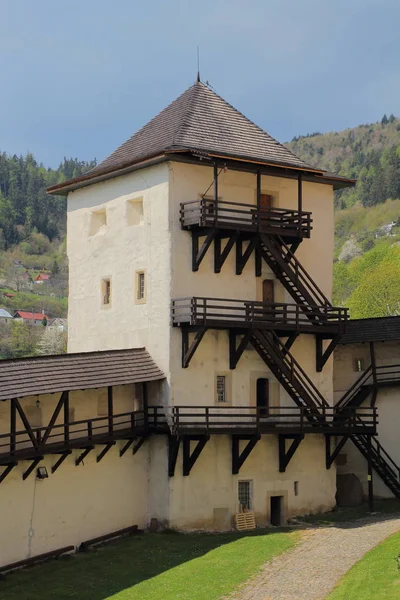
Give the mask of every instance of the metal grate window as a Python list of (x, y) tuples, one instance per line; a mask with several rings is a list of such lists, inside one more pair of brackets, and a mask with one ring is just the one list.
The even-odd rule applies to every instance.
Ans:
[(238, 481), (238, 494), (239, 508), (239, 512), (244, 512), (253, 510), (252, 509), (251, 486), (251, 481)]
[(143, 300), (145, 297), (145, 273), (140, 271), (137, 275), (137, 300)]
[(226, 393), (226, 376), (218, 375), (217, 374), (216, 380), (217, 402), (221, 402), (222, 403), (227, 402)]

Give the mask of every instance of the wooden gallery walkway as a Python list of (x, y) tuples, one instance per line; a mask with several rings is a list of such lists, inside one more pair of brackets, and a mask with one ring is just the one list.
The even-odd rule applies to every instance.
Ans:
[(263, 568), (260, 574), (250, 581), (241, 590), (230, 596), (228, 600), (323, 600), (338, 582), (341, 577), (366, 553), (386, 538), (400, 530), (400, 517), (386, 515), (375, 518), (368, 518), (348, 523), (335, 524), (331, 526), (312, 528), (304, 531), (301, 542), (293, 549), (267, 563)]

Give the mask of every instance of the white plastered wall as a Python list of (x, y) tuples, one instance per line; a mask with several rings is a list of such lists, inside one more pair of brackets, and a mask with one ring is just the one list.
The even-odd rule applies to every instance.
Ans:
[[(286, 491), (288, 504), (286, 516), (329, 509), (335, 505), (335, 466), (326, 471), (323, 439), (318, 436), (307, 436), (298, 449), (285, 474), (278, 473), (277, 440), (275, 436), (263, 436), (243, 466), (239, 476), (231, 475), (231, 450), (228, 436), (212, 436), (188, 477), (182, 477), (182, 458), (180, 450), (174, 477), (170, 479), (170, 525), (182, 528), (214, 528), (213, 509), (225, 507), (231, 517), (237, 509), (237, 480), (252, 479), (254, 492), (254, 506), (259, 524), (268, 522), (268, 493)], [(213, 179), (213, 168), (171, 162), (170, 167), (170, 217), (172, 236), (172, 275), (171, 298), (196, 296), (252, 300), (261, 300), (261, 283), (264, 278), (276, 279), (264, 262), (261, 278), (255, 277), (253, 256), (249, 261), (240, 276), (235, 275), (235, 259), (233, 250), (218, 275), (213, 272), (213, 249), (207, 252), (197, 272), (191, 271), (191, 237), (189, 232), (181, 230), (179, 219), (179, 206), (181, 202), (197, 199), (207, 190)], [(179, 328), (172, 328), (170, 368), (171, 376), (171, 402), (177, 405), (214, 405), (215, 374), (229, 373), (232, 405), (254, 405), (255, 401), (252, 385), (255, 376), (266, 376), (277, 388), (277, 397), (272, 403), (282, 406), (293, 406), (293, 401), (278, 383), (255, 351), (246, 349), (235, 370), (229, 371), (228, 332), (208, 330), (186, 370), (181, 367), (181, 334)], [(332, 289), (333, 221), (333, 192), (331, 186), (304, 183), (303, 208), (313, 212), (314, 226), (311, 239), (303, 242), (295, 254), (330, 299)], [(313, 336), (301, 335), (290, 350), (328, 401), (332, 403), (332, 358), (321, 373), (317, 373), (315, 367), (315, 340)], [(219, 176), (219, 196), (226, 201), (256, 204), (256, 176), (249, 174), (230, 171)], [(297, 209), (297, 182), (275, 177), (262, 177), (262, 193), (273, 193), (278, 207)], [(275, 300), (283, 302), (294, 302), (277, 280), (275, 286)], [(294, 481), (299, 481), (300, 493), (296, 498), (293, 491)]]
[[(149, 516), (148, 495), (148, 479), (149, 447), (145, 444), (135, 456), (128, 452), (119, 458), (119, 452), (125, 442), (119, 441), (98, 464), (95, 459), (105, 446), (96, 446), (78, 467), (74, 463), (83, 450), (74, 450), (53, 475), (50, 470), (60, 455), (46, 455), (40, 465), (46, 467), (49, 475), (48, 479), (37, 480), (35, 471), (23, 482), (22, 475), (30, 465), (30, 461), (21, 461), (1, 484), (0, 495), (0, 565), (8, 564), (70, 545), (77, 546), (83, 541), (136, 524), (141, 528), (147, 525)], [(75, 420), (97, 418), (98, 398), (107, 394), (107, 389), (70, 392), (70, 406), (75, 409)], [(59, 398), (57, 394), (21, 398), (20, 402), (24, 412), (34, 419), (35, 411), (40, 410), (43, 427), (48, 423)], [(135, 399), (135, 387), (127, 385), (114, 388), (114, 413), (133, 411)], [(9, 416), (10, 402), (0, 402), (0, 434), (9, 432)], [(18, 417), (17, 430), (24, 429)], [(72, 429), (70, 437), (75, 437)], [(40, 407), (35, 406), (39, 399)]]
[[(68, 195), (68, 233), (67, 244), (70, 274), (69, 307), (69, 352), (139, 347), (145, 346), (154, 360), (167, 376), (169, 371), (170, 271), (170, 239), (168, 209), (168, 166), (164, 164), (155, 166), (77, 190)], [(138, 304), (135, 295), (135, 283), (136, 271), (146, 271), (146, 302)], [(139, 224), (131, 225), (131, 201), (143, 198), (143, 216)], [(106, 225), (90, 236), (92, 213), (106, 210)], [(111, 304), (102, 306), (101, 278), (111, 278)]]

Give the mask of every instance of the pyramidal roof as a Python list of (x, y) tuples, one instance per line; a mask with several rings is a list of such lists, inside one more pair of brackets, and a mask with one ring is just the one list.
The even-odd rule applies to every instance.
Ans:
[(306, 163), (256, 125), (199, 80), (124, 143), (115, 152), (90, 171), (94, 173), (121, 167), (130, 163), (167, 151), (190, 150), (255, 161), (315, 171), (317, 170)]
[(109, 173), (116, 175), (118, 171), (124, 169), (151, 158), (176, 152), (198, 153), (210, 156), (302, 170), (321, 175), (325, 172), (306, 163), (262, 129), (256, 125), (202, 82), (197, 81), (109, 156), (83, 176), (70, 180), (49, 188), (49, 193), (59, 193), (74, 184), (87, 184), (90, 180)]

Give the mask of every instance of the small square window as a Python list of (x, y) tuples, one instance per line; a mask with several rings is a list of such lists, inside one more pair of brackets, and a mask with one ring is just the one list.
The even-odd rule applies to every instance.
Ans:
[(252, 498), (251, 481), (238, 481), (238, 492), (239, 512), (247, 512), (252, 510)]
[(146, 275), (145, 271), (138, 271), (136, 274), (136, 303), (145, 303), (146, 299)]
[(107, 218), (106, 209), (91, 212), (90, 229), (90, 236), (95, 235), (105, 228), (107, 224)]
[(102, 280), (101, 286), (102, 304), (105, 306), (109, 306), (111, 303), (111, 279), (109, 278), (105, 278), (103, 279)]
[(363, 358), (359, 358), (354, 360), (354, 370), (357, 372), (361, 372), (365, 370), (365, 359)]
[(143, 198), (137, 198), (132, 200), (128, 200), (126, 208), (127, 222), (129, 226), (135, 226), (143, 224)]
[(218, 403), (223, 403), (227, 402), (226, 385), (226, 376), (222, 375), (217, 375), (216, 378), (216, 399)]

